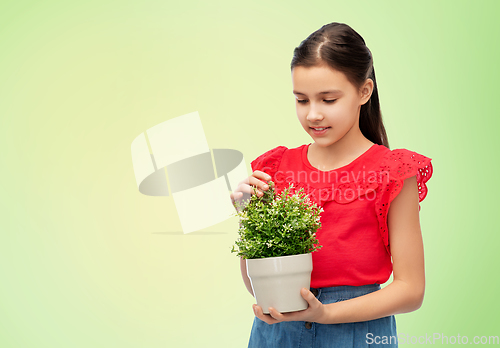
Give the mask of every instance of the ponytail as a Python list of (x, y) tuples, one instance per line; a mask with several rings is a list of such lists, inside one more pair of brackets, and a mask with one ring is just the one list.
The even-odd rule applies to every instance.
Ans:
[(387, 136), (382, 119), (377, 86), (373, 64), (369, 78), (373, 80), (374, 85), (371, 97), (368, 102), (361, 106), (359, 124), (360, 129), (363, 135), (368, 139), (373, 142), (390, 148), (389, 145)]

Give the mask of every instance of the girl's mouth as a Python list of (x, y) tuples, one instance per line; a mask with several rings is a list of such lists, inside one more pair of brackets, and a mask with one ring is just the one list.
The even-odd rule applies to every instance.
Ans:
[(314, 135), (322, 135), (326, 133), (331, 127), (324, 127), (312, 128), (311, 126), (312, 132), (313, 130)]

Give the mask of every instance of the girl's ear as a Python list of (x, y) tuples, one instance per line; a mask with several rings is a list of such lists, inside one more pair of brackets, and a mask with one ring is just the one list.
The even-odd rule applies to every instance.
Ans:
[(367, 103), (370, 98), (373, 91), (374, 84), (372, 79), (368, 78), (363, 85), (360, 90), (360, 97), (361, 95), (360, 105), (365, 105), (363, 104)]

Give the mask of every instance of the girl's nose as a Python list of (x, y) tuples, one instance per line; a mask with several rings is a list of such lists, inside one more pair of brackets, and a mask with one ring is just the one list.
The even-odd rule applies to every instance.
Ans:
[(307, 118), (307, 120), (311, 122), (312, 123), (316, 123), (314, 122), (320, 121), (324, 118), (322, 114), (315, 107), (311, 106), (308, 113)]

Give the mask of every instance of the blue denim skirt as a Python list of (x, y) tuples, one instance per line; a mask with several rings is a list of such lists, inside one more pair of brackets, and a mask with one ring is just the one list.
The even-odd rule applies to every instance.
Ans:
[[(395, 316), (394, 315), (373, 320), (353, 323), (331, 324), (322, 324), (300, 321), (282, 322), (270, 325), (255, 317), (251, 332), (248, 348), (303, 348), (307, 347), (314, 348), (339, 348), (386, 347), (398, 347)], [(311, 289), (321, 303), (325, 304), (337, 302), (358, 297), (381, 289), (379, 283), (360, 286), (345, 286)]]

